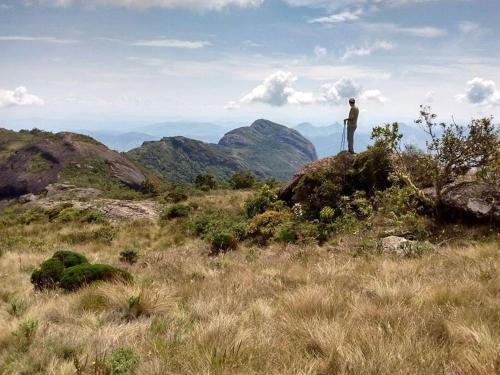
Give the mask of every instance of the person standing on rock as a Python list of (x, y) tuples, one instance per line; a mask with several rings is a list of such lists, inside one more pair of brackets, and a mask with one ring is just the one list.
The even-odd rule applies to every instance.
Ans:
[(348, 149), (349, 153), (354, 154), (354, 133), (357, 127), (357, 122), (359, 114), (359, 110), (357, 106), (355, 106), (355, 100), (356, 99), (352, 98), (348, 101), (351, 108), (349, 113), (349, 117), (344, 120), (344, 126), (347, 125), (347, 133)]

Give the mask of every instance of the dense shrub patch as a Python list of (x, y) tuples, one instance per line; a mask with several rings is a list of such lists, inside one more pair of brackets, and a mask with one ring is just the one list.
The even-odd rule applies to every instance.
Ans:
[(118, 279), (126, 281), (131, 280), (131, 275), (127, 272), (108, 265), (100, 264), (90, 264), (82, 264), (65, 269), (61, 276), (60, 282), (59, 286), (63, 289), (70, 291), (75, 290), (87, 284), (89, 284), (95, 281), (102, 281)]
[(242, 170), (244, 171), (239, 171), (235, 173), (230, 177), (229, 182), (230, 186), (234, 189), (245, 189), (252, 188), (256, 183), (256, 178), (252, 172), (247, 170)]
[(99, 280), (108, 280), (117, 278), (130, 281), (131, 277), (127, 272), (108, 265), (94, 264), (90, 264), (84, 256), (78, 253), (69, 251), (57, 251), (53, 256), (42, 263), (39, 268), (34, 271), (31, 276), (31, 282), (37, 290), (60, 287), (66, 290), (74, 290), (86, 284)]
[(164, 220), (170, 220), (176, 218), (178, 218), (187, 217), (192, 209), (186, 204), (182, 204), (178, 203), (168, 207), (163, 210), (161, 217)]

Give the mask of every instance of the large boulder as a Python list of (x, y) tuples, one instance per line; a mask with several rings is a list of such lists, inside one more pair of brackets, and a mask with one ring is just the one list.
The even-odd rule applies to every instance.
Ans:
[(500, 223), (500, 186), (482, 181), (466, 181), (452, 184), (445, 186), (441, 193), (441, 198), (439, 204), (439, 209), (445, 214), (450, 214), (466, 218), (470, 218), (480, 220), (492, 220)]

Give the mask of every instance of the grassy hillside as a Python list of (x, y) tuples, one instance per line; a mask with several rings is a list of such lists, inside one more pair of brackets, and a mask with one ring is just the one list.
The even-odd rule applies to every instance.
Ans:
[(313, 145), (297, 132), (280, 125), (264, 120), (258, 120), (249, 127), (238, 128), (228, 133), (216, 144), (209, 144), (183, 137), (164, 138), (157, 142), (146, 142), (140, 147), (128, 152), (129, 157), (155, 171), (166, 179), (172, 181), (194, 182), (197, 175), (209, 173), (221, 180), (227, 179), (234, 172), (246, 169), (250, 170), (261, 179), (274, 178), (285, 181), (304, 165), (316, 159), (316, 153)]
[[(236, 250), (219, 256), (209, 256), (210, 244), (197, 235), (199, 228), (236, 228), (245, 220), (254, 192), (225, 190), (194, 194), (182, 205), (189, 208), (181, 215), (177, 204), (167, 204), (163, 220), (109, 223), (98, 216), (56, 214), (47, 215), (37, 210), (5, 211), (0, 215), (0, 300), (0, 374), (75, 374), (77, 366), (82, 374), (111, 374), (111, 368), (129, 369), (120, 373), (155, 374), (408, 374), (492, 374), (499, 370), (498, 349), (500, 342), (500, 278), (498, 272), (500, 259), (498, 231), (444, 224), (433, 232), (432, 225), (423, 227), (437, 247), (406, 257), (393, 256), (378, 251), (377, 239), (389, 224), (394, 231), (400, 218), (393, 218), (382, 211), (369, 220), (339, 222), (335, 233), (320, 247), (304, 233), (308, 224), (304, 222), (299, 239), (290, 243), (277, 241), (264, 245), (249, 239), (239, 243)], [(131, 284), (109, 283), (94, 284), (71, 293), (52, 290), (37, 293), (30, 283), (30, 273), (44, 260), (60, 249), (72, 249), (84, 255), (92, 263), (105, 263), (128, 270), (135, 278)], [(130, 265), (119, 260), (123, 249), (138, 253), (138, 262)]]

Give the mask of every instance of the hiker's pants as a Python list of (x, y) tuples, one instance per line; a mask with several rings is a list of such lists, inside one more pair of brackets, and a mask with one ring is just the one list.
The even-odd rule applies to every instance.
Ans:
[(354, 153), (354, 133), (357, 127), (358, 126), (347, 126), (347, 132), (348, 150), (349, 152)]

